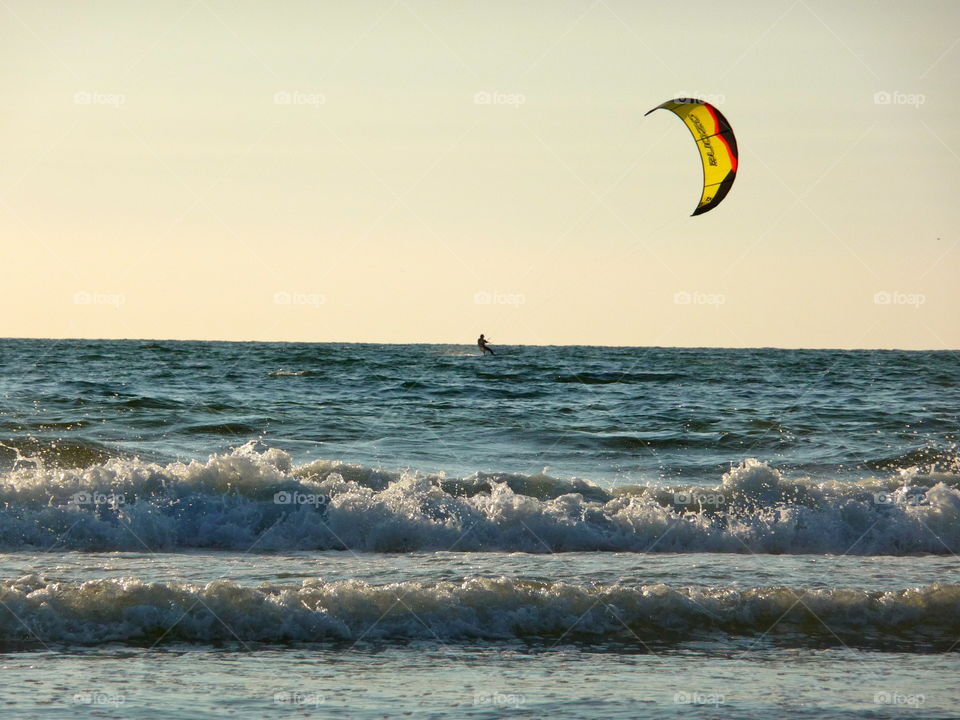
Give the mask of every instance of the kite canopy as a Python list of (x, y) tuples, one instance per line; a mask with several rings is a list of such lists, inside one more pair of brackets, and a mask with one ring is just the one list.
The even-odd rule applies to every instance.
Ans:
[(658, 109), (670, 110), (680, 118), (690, 130), (698, 146), (703, 166), (703, 192), (699, 203), (692, 215), (699, 215), (716, 207), (730, 191), (736, 175), (738, 164), (737, 142), (731, 127), (724, 116), (712, 104), (693, 98), (677, 98), (663, 103), (644, 114), (648, 115)]

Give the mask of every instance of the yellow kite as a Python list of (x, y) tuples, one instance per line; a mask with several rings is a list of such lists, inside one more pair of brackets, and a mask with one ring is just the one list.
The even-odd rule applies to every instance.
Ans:
[(724, 116), (712, 104), (693, 98), (677, 98), (663, 103), (646, 113), (646, 116), (658, 109), (670, 110), (684, 122), (691, 132), (698, 146), (703, 166), (703, 189), (700, 201), (692, 215), (702, 214), (716, 207), (729, 192), (735, 179), (738, 166), (738, 155), (737, 144), (732, 128)]

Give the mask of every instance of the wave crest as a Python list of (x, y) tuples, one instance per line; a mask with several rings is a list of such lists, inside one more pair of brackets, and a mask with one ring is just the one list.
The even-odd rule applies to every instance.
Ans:
[(0, 483), (0, 546), (13, 549), (56, 546), (84, 550), (164, 550), (193, 547), (264, 551), (338, 549), (390, 552), (429, 550), (547, 552), (582, 551), (906, 554), (960, 552), (960, 478), (956, 474), (904, 471), (887, 478), (855, 482), (790, 480), (763, 462), (748, 459), (725, 474), (716, 488), (686, 486), (604, 489), (585, 480), (501, 473), (455, 478), (406, 472), (398, 473), (324, 460), (295, 467), (288, 453), (252, 441), (228, 454), (211, 456), (206, 462), (158, 464), (117, 457), (84, 469), (21, 468), (7, 473)]
[(948, 643), (960, 633), (960, 585), (938, 585), (888, 592), (835, 589), (806, 590), (782, 587), (748, 589), (620, 585), (590, 586), (500, 578), (478, 578), (431, 584), (405, 582), (378, 586), (355, 580), (331, 582), (315, 579), (296, 585), (241, 586), (225, 580), (202, 585), (171, 582), (144, 582), (138, 579), (106, 579), (75, 583), (54, 583), (33, 575), (0, 585), (0, 641), (6, 644), (146, 642), (254, 642), (277, 643), (338, 641), (499, 640), (534, 638), (613, 640), (639, 646), (697, 638), (765, 635), (775, 641), (863, 645), (890, 643), (931, 646)]

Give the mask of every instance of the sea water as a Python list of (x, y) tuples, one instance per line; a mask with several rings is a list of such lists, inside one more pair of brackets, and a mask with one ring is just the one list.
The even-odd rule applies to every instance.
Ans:
[(492, 358), (469, 346), (2, 340), (0, 391), (0, 713), (29, 717), (610, 717), (960, 717), (960, 561), (960, 467), (957, 447), (960, 353), (503, 346)]

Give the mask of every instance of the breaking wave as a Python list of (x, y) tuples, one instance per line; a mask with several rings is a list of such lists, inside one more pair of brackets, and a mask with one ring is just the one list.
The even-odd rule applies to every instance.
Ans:
[(206, 462), (160, 464), (118, 457), (81, 469), (38, 465), (6, 471), (0, 480), (0, 547), (5, 549), (158, 550), (209, 548), (259, 552), (324, 549), (394, 552), (433, 550), (547, 552), (585, 551), (784, 553), (891, 555), (960, 553), (960, 474), (906, 469), (884, 478), (821, 482), (788, 479), (765, 463), (749, 459), (724, 474), (718, 486), (626, 487), (609, 490), (582, 479), (557, 479), (544, 474), (475, 473), (463, 478), (392, 472), (326, 460), (295, 466), (289, 454), (252, 441), (228, 454), (211, 456)]
[(436, 641), (533, 639), (618, 641), (638, 646), (692, 639), (761, 635), (774, 642), (821, 642), (862, 646), (896, 644), (905, 647), (947, 647), (960, 633), (960, 585), (937, 585), (887, 592), (833, 589), (804, 590), (776, 586), (750, 589), (612, 585), (592, 586), (500, 578), (471, 577), (460, 582), (372, 584), (356, 580), (329, 582), (314, 578), (299, 585), (242, 586), (223, 580), (201, 585), (173, 582), (147, 582), (137, 579), (103, 579), (77, 583), (56, 583), (32, 574), (0, 585), (0, 642), (6, 645), (186, 642), (298, 643), (353, 641)]

